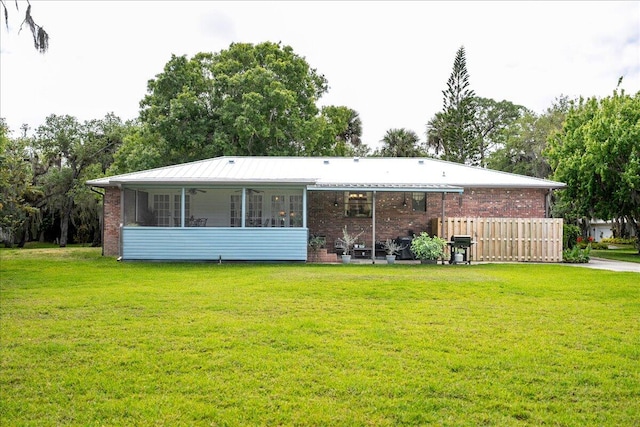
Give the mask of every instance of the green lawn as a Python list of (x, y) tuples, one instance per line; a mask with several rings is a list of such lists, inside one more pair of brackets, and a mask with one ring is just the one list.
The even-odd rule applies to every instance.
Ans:
[(361, 425), (540, 426), (640, 426), (640, 275), (559, 265), (346, 265), (117, 263), (113, 258), (101, 258), (99, 248), (0, 250), (0, 426), (104, 426)]
[(614, 260), (629, 262), (640, 263), (640, 255), (637, 249), (630, 246), (622, 248), (618, 249), (598, 250), (592, 250), (590, 254), (592, 257), (596, 257)]

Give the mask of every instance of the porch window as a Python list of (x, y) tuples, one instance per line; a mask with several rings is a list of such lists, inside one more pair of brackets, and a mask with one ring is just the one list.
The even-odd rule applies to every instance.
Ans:
[[(174, 226), (179, 227), (181, 226), (181, 195), (174, 195), (174, 210), (173, 214), (174, 220)], [(187, 193), (185, 196), (185, 218), (190, 218), (190, 197)]]
[(247, 210), (246, 227), (262, 227), (262, 219), (263, 199), (262, 195), (251, 192), (247, 197)]
[(271, 219), (267, 218), (265, 226), (271, 226), (282, 227), (286, 226), (286, 221), (287, 213), (285, 209), (285, 197), (282, 195), (272, 195), (271, 198), (271, 212), (273, 216)]
[(345, 216), (350, 217), (372, 217), (372, 192), (344, 192), (345, 208)]
[(241, 195), (230, 195), (230, 227), (241, 227)]
[[(302, 189), (292, 188), (272, 188), (246, 189), (244, 200), (242, 194), (244, 190), (235, 188), (224, 189), (210, 188), (187, 189), (177, 188), (124, 189), (123, 196), (124, 226), (167, 227), (198, 227), (243, 227), (281, 227), (302, 227), (304, 213), (303, 208), (304, 195)], [(184, 207), (184, 219), (182, 210)]]
[(303, 217), (303, 195), (291, 195), (289, 201), (289, 227), (302, 227)]
[(171, 211), (170, 210), (170, 196), (167, 194), (155, 194), (153, 198), (153, 210), (155, 217), (156, 225), (162, 227), (168, 227), (170, 224)]
[(417, 192), (413, 192), (415, 193), (412, 193), (412, 210), (418, 212), (426, 212), (426, 193)]

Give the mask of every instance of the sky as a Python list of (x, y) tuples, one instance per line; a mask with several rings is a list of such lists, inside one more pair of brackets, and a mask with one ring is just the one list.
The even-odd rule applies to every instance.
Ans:
[(405, 128), (416, 132), (424, 142), (427, 122), (442, 108), (443, 95), (457, 49), (464, 45), (471, 88), (478, 96), (510, 101), (542, 114), (561, 95), (572, 97), (610, 96), (623, 76), (621, 88), (632, 95), (640, 90), (640, 2), (558, 1), (467, 2), (459, 1), (232, 1), (31, 1), (33, 18), (50, 34), (50, 50), (44, 55), (34, 49), (30, 31), (17, 32), (25, 12), (26, 0), (17, 0), (21, 10), (17, 11), (13, 0), (5, 2), (9, 7), (9, 28), (0, 28), (0, 113), (16, 137), (23, 122), (35, 130), (50, 114), (71, 114), (81, 121), (101, 118), (111, 111), (124, 120), (136, 118), (149, 81), (162, 71), (172, 54), (192, 56), (199, 52), (220, 52), (236, 41), (257, 44), (268, 40), (288, 45), (329, 81), (329, 91), (319, 101), (319, 105), (343, 105), (358, 112), (363, 124), (363, 141), (375, 150), (388, 129)]

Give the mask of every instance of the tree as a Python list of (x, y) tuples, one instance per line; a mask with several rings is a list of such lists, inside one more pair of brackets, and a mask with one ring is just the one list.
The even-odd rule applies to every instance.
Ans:
[[(22, 27), (26, 24), (32, 34), (34, 46), (39, 53), (46, 53), (49, 47), (49, 36), (42, 26), (36, 24), (31, 13), (31, 3), (27, 0), (27, 7), (24, 19), (20, 26), (19, 32), (22, 32)], [(9, 12), (6, 4), (6, 0), (0, 0), (4, 12), (5, 20), (5, 24), (8, 31), (9, 28)], [(19, 10), (19, 6), (17, 0), (15, 2), (16, 10)]]
[(545, 154), (548, 138), (554, 134), (561, 131), (569, 106), (569, 101), (567, 97), (561, 96), (543, 113), (539, 115), (525, 109), (522, 116), (509, 125), (504, 132), (504, 145), (498, 148), (487, 157), (487, 166), (493, 169), (540, 178), (548, 178), (552, 171)]
[(162, 164), (162, 148), (166, 144), (164, 140), (146, 125), (142, 125), (138, 121), (134, 121), (127, 124), (127, 128), (120, 146), (113, 156), (113, 162), (107, 171), (107, 175), (121, 174), (149, 169)]
[(30, 221), (39, 212), (32, 202), (40, 193), (37, 187), (33, 185), (33, 171), (30, 163), (26, 137), (15, 139), (9, 138), (9, 131), (4, 119), (0, 119), (0, 230), (4, 236), (3, 238), (5, 246), (11, 247), (17, 238), (24, 245), (24, 237)]
[[(75, 117), (52, 115), (46, 118), (45, 123), (36, 130), (35, 151), (43, 170), (39, 180), (45, 193), (45, 203), (43, 207), (46, 211), (59, 217), (60, 221), (60, 246), (65, 247), (68, 241), (69, 226), (72, 221), (77, 228), (82, 224), (89, 234), (97, 232), (97, 225), (86, 222), (97, 219), (97, 210), (98, 198), (83, 184), (87, 179), (99, 177), (109, 167), (112, 153), (119, 147), (123, 133), (121, 119), (109, 113), (103, 120), (93, 120), (80, 124)], [(75, 218), (79, 218), (79, 222), (75, 224)]]
[(313, 155), (320, 152), (330, 152), (332, 146), (341, 149), (340, 141), (353, 145), (360, 144), (361, 124), (356, 112), (345, 108), (339, 114), (350, 113), (346, 121), (341, 117), (338, 126), (336, 122), (338, 111), (325, 110), (321, 115), (316, 103), (327, 90), (327, 81), (289, 46), (268, 42), (259, 44), (235, 43), (218, 53), (199, 53), (189, 60), (186, 56), (173, 56), (165, 66), (164, 71), (148, 82), (148, 93), (141, 102), (140, 120), (143, 130), (141, 134), (148, 141), (155, 138), (152, 149), (126, 147), (132, 152), (143, 153), (147, 152), (158, 159), (158, 166), (202, 159), (222, 155)]
[(310, 122), (311, 130), (308, 134), (307, 140), (303, 142), (304, 151), (301, 154), (308, 156), (342, 156), (355, 155), (358, 153), (366, 152), (366, 148), (361, 143), (361, 134), (362, 132), (361, 121), (357, 112), (344, 106), (324, 106), (320, 112), (320, 115)]
[(554, 171), (554, 178), (566, 183), (567, 187), (562, 193), (561, 198), (574, 209), (576, 214), (588, 218), (599, 218), (607, 220), (623, 218), (634, 228), (640, 246), (640, 234), (638, 228), (640, 217), (640, 91), (631, 97), (615, 89), (613, 95), (600, 100), (594, 97), (586, 100), (581, 99), (570, 107), (563, 130), (549, 141), (549, 158)]
[(418, 157), (424, 155), (425, 151), (421, 148), (418, 135), (413, 131), (402, 128), (400, 129), (389, 129), (386, 133), (382, 140), (383, 145), (377, 154), (386, 157)]
[(475, 137), (475, 145), (477, 148), (477, 158), (472, 159), (471, 162), (482, 167), (486, 166), (487, 158), (491, 153), (505, 145), (510, 129), (516, 121), (526, 109), (524, 107), (517, 105), (505, 100), (498, 102), (492, 99), (476, 97), (472, 99), (473, 106), (472, 110), (474, 114), (472, 125), (473, 133)]
[(443, 91), (443, 111), (436, 114), (434, 118), (430, 120), (427, 126), (427, 146), (443, 159), (461, 163), (476, 164), (479, 157), (477, 142), (474, 138), (473, 126), (474, 114), (473, 105), (474, 91), (469, 88), (469, 76), (466, 66), (466, 59), (464, 45), (458, 49), (455, 57), (452, 72), (447, 83), (447, 89)]

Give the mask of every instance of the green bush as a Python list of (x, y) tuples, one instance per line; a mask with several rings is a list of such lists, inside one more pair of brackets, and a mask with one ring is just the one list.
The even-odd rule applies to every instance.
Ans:
[(574, 225), (568, 224), (564, 224), (563, 229), (563, 249), (568, 249), (572, 248), (576, 244), (577, 240), (581, 233), (579, 227)]
[(583, 249), (579, 245), (575, 245), (572, 249), (565, 249), (563, 252), (563, 263), (587, 263), (590, 261), (590, 257), (591, 245), (587, 245), (587, 247)]
[(637, 239), (633, 238), (603, 238), (602, 240), (601, 238), (601, 243), (611, 244), (618, 245), (635, 245)]
[(430, 237), (426, 232), (422, 232), (419, 236), (414, 236), (410, 248), (417, 258), (421, 260), (434, 260), (440, 258), (444, 255), (444, 249), (447, 243), (444, 239), (436, 236)]
[[(591, 249), (600, 250), (608, 250), (608, 244), (600, 242), (594, 242), (592, 243), (591, 244)], [(585, 245), (585, 249), (587, 246), (589, 245)]]

